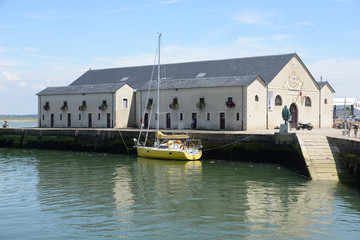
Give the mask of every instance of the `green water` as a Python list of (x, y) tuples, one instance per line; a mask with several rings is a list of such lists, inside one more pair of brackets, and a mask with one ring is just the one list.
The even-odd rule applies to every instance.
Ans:
[(0, 239), (116, 239), (120, 238), (133, 239), (360, 239), (360, 195), (359, 191), (335, 182), (309, 181), (297, 174), (279, 165), (257, 164), (237, 162), (204, 160), (200, 162), (189, 162), (150, 160), (131, 156), (14, 149), (0, 149)]

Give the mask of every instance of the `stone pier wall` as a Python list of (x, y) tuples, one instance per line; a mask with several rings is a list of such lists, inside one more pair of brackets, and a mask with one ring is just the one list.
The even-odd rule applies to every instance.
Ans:
[(356, 155), (360, 157), (360, 141), (354, 140), (355, 139), (345, 138), (327, 137), (328, 140), (331, 145), (336, 146), (339, 150), (341, 154), (352, 154)]
[[(205, 131), (187, 131), (191, 138), (201, 139), (203, 144), (203, 159), (215, 159), (249, 161), (257, 161), (282, 164), (288, 166), (306, 176), (310, 175), (300, 148), (298, 139), (295, 133), (284, 134), (239, 132)], [(6, 129), (0, 129), (0, 147), (24, 148), (45, 149), (98, 152), (135, 154), (133, 138), (138, 138), (139, 129), (95, 129), (79, 128), (67, 129), (61, 128), (57, 129), (53, 128), (49, 129), (31, 128), (10, 128)], [(341, 154), (353, 154), (358, 157), (360, 156), (360, 142), (342, 138), (328, 137), (329, 143), (338, 148)], [(155, 131), (149, 132), (149, 140), (155, 137)]]

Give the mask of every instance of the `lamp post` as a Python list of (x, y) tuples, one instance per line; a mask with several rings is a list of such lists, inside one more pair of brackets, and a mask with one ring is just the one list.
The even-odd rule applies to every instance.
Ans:
[(344, 124), (345, 136), (347, 136), (347, 128), (346, 113), (346, 98), (345, 96), (344, 103)]

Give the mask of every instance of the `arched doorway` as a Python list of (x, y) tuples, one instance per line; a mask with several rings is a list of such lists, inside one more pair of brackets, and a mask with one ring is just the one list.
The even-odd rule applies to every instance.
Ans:
[(291, 114), (290, 128), (296, 128), (298, 121), (298, 112), (297, 107), (295, 103), (292, 103), (290, 106), (290, 116)]

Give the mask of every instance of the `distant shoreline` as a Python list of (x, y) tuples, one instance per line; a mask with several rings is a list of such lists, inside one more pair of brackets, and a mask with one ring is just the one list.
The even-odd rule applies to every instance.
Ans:
[(1, 118), (0, 119), (0, 123), (2, 120), (2, 122), (6, 120), (6, 121), (11, 122), (37, 122), (38, 119), (37, 118), (33, 118), (19, 117), (3, 117)]

